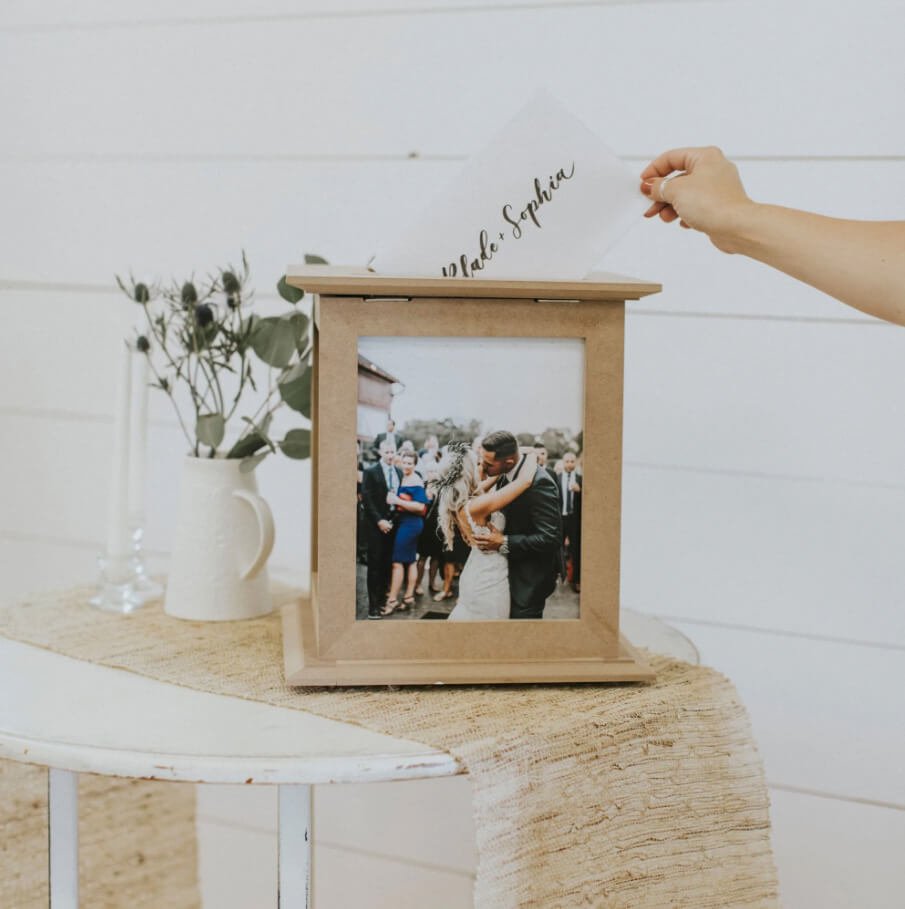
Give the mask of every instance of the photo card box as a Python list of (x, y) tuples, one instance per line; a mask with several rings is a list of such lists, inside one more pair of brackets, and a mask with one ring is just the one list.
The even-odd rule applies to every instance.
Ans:
[(555, 280), (581, 280), (640, 217), (650, 203), (639, 191), (639, 180), (621, 159), (588, 127), (545, 91), (541, 91), (485, 148), (472, 157), (461, 171), (432, 201), (422, 215), (408, 224), (398, 237), (389, 239), (372, 260), (371, 266), (378, 274), (436, 277)]

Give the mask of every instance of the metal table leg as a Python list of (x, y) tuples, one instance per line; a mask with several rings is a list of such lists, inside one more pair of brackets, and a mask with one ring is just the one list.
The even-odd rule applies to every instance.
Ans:
[(311, 844), (313, 832), (312, 789), (311, 785), (291, 784), (280, 784), (279, 788), (279, 842), (278, 865), (279, 870), (278, 903), (279, 909), (308, 909), (312, 906), (311, 897), (312, 864), (311, 859)]
[(50, 906), (54, 909), (78, 909), (79, 900), (78, 853), (78, 778), (76, 773), (50, 768), (48, 775), (48, 807)]

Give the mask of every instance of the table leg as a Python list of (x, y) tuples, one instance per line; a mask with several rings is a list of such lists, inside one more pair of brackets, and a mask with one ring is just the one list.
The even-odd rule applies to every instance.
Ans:
[(78, 909), (79, 900), (78, 850), (78, 776), (73, 772), (50, 768), (48, 775), (49, 876), (50, 886), (50, 906), (54, 909)]
[(279, 788), (279, 842), (278, 865), (279, 870), (278, 901), (279, 909), (308, 909), (312, 906), (311, 897), (312, 864), (311, 857), (311, 845), (313, 833), (312, 791), (311, 785), (281, 784)]

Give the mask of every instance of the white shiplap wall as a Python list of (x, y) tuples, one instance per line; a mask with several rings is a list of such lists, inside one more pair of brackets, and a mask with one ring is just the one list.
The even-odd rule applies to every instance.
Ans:
[[(111, 287), (114, 272), (178, 274), (214, 266), (247, 250), (265, 308), (274, 279), (305, 251), (319, 251), (335, 262), (363, 262), (383, 232), (396, 229), (539, 84), (561, 97), (637, 169), (666, 146), (716, 142), (737, 160), (753, 197), (844, 217), (905, 218), (905, 129), (901, 115), (905, 3), (876, 0), (815, 2), (507, 0), (263, 0), (0, 4), (0, 364), (1, 467), (9, 481), (0, 500), (0, 592), (7, 600), (32, 588), (90, 579), (103, 528), (116, 340), (133, 314)], [(627, 324), (622, 602), (639, 610), (670, 617), (737, 686), (750, 710), (771, 783), (776, 850), (786, 907), (897, 907), (905, 886), (905, 625), (902, 515), (905, 511), (905, 335), (747, 260), (720, 255), (699, 235), (645, 222), (608, 255), (604, 267), (664, 282), (663, 295), (630, 306)], [(320, 790), (317, 895), (320, 906), (467, 907), (474, 855), (467, 780)], [(201, 790), (202, 871), (207, 904), (222, 908), (265, 904), (275, 887), (274, 803), (268, 791)], [(278, 511), (278, 565), (297, 580), (307, 573), (306, 465), (273, 460), (260, 471), (260, 483)], [(159, 400), (152, 406), (149, 547), (162, 565), (168, 545), (181, 443), (173, 417)]]

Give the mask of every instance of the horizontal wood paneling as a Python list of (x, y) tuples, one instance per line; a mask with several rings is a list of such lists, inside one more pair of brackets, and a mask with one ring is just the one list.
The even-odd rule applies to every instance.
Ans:
[[(315, 832), (313, 864), (313, 905), (321, 909), (347, 909), (356, 905), (373, 909), (398, 909), (427, 906), (443, 909), (470, 909), (473, 884), (471, 876), (319, 843)], [(203, 905), (224, 909), (246, 909), (253, 906), (275, 906), (277, 902), (277, 836), (199, 820), (199, 860)]]
[[(111, 460), (112, 425), (41, 420), (8, 416), (0, 423), (6, 444), (0, 450), (0, 465), (18, 480), (6, 488), (0, 512), (0, 532), (93, 542), (99, 547), (105, 538), (106, 512)], [(309, 568), (310, 462), (294, 461), (282, 456), (260, 465), (257, 475), (260, 491), (273, 508), (277, 531), (273, 560), (285, 569), (282, 575), (295, 583), (307, 579)], [(153, 550), (168, 551), (177, 516), (183, 445), (178, 427), (158, 426), (149, 432), (147, 547)], [(86, 552), (90, 578), (94, 571), (94, 559)]]
[[(0, 291), (0, 308), (7, 328), (0, 335), (0, 357), (6, 374), (17, 379), (0, 387), (0, 409), (17, 413), (65, 417), (66, 414), (109, 423), (112, 419), (120, 367), (118, 353), (123, 338), (134, 338), (137, 332), (147, 333), (144, 311), (119, 291), (97, 293)], [(240, 407), (235, 414), (234, 434), (242, 427), (240, 417), (253, 415), (267, 395), (269, 368), (255, 357), (252, 368), (258, 389), (246, 386)], [(178, 420), (170, 398), (158, 389), (149, 390), (149, 415), (151, 422), (177, 426)], [(291, 311), (291, 305), (272, 295), (245, 304), (248, 311), (263, 317)], [(191, 429), (194, 414), (185, 384), (178, 383), (173, 390), (184, 419)], [(278, 414), (278, 424), (307, 426), (309, 422), (284, 406)], [(225, 374), (222, 384), (227, 401), (232, 399), (237, 385)], [(157, 367), (172, 378), (172, 372), (165, 370), (161, 353), (157, 350), (153, 358)], [(308, 299), (297, 305), (301, 312), (311, 314)]]
[(855, 640), (905, 647), (905, 610), (901, 609), (905, 574), (901, 553), (905, 492), (817, 482), (791, 481), (689, 471), (647, 469), (626, 465), (623, 485), (621, 598), (624, 606), (656, 615)]
[(6, 0), (0, 9), (0, 26), (22, 30), (30, 27), (107, 27), (140, 28), (159, 23), (178, 22), (203, 24), (232, 19), (253, 19), (276, 17), (287, 19), (346, 17), (363, 17), (458, 14), (499, 9), (517, 11), (527, 8), (601, 6), (627, 3), (672, 2), (696, 2), (696, 0), (484, 0), (342, 0), (189, 0), (160, 0), (156, 3), (136, 2), (123, 6), (104, 0), (91, 0), (72, 6), (63, 0), (54, 0), (36, 6), (26, 0)]
[[(643, 316), (643, 304), (631, 305), (627, 321), (626, 348), (624, 456), (630, 463), (767, 474), (905, 488), (905, 333), (900, 328), (872, 322), (855, 324)], [(139, 308), (120, 295), (0, 292), (6, 329), (0, 336), (0, 357), (13, 380), (0, 385), (0, 408), (22, 428), (45, 414), (49, 419), (71, 413), (78, 420), (106, 421), (88, 432), (109, 434), (116, 379), (116, 351), (125, 326), (140, 315)], [(150, 393), (151, 418), (156, 428), (176, 427), (175, 416), (167, 397), (153, 388)], [(55, 431), (77, 444), (81, 429), (75, 419)], [(304, 419), (283, 408), (279, 426), (305, 425)], [(287, 308), (274, 299), (256, 306), (262, 315)], [(250, 416), (262, 391), (238, 412)], [(260, 364), (256, 374), (263, 384), (268, 371)], [(178, 452), (185, 450), (185, 442), (177, 439)]]
[(905, 330), (887, 326), (695, 319), (629, 318), (626, 328), (624, 430), (624, 456), (627, 460), (665, 465), (751, 472), (905, 486)]
[[(468, 874), (474, 873), (476, 858), (470, 779), (464, 775), (447, 779), (407, 781), (400, 783), (319, 786), (315, 791), (317, 823), (316, 838), (323, 843), (340, 843), (349, 848)], [(198, 816), (203, 819), (273, 834), (277, 828), (277, 801), (275, 788), (239, 786), (198, 787)]]
[[(288, 263), (299, 262), (305, 252), (319, 252), (335, 263), (364, 264), (386, 236), (398, 235), (406, 221), (422, 211), (436, 187), (455, 177), (460, 162), (270, 163), (207, 162), (179, 164), (0, 164), (0, 195), (4, 200), (4, 216), (0, 221), (0, 308), (21, 307), (18, 319), (34, 318), (29, 327), (46, 325), (39, 297), (12, 298), (2, 287), (18, 280), (113, 285), (114, 274), (181, 278), (238, 260), (243, 247), (248, 253), (255, 288), (270, 293)], [(631, 310), (866, 319), (860, 313), (758, 263), (718, 252), (704, 236), (658, 222), (642, 221), (598, 264), (604, 269), (664, 283), (663, 293), (630, 305)], [(896, 200), (905, 196), (905, 162), (866, 163), (745, 162), (740, 169), (753, 198), (850, 218), (890, 219), (902, 216)]]
[[(718, 137), (732, 150), (749, 154), (850, 155), (901, 154), (901, 124), (893, 116), (905, 70), (898, 39), (905, 28), (905, 8), (890, 3), (795, 4), (770, 2), (635, 4), (477, 12), (437, 17), (421, 15), (225, 23), (198, 28), (160, 27), (113, 35), (106, 29), (0, 33), (4, 83), (17, 86), (0, 97), (7, 155), (101, 153), (271, 152), (275, 149), (335, 153), (458, 153), (474, 151), (507, 113), (521, 107), (534, 84), (544, 85), (563, 98), (621, 154), (656, 154), (663, 145), (695, 144)], [(669, 59), (669, 80), (650, 55)]]
[[(622, 603), (648, 613), (905, 647), (905, 614), (900, 607), (903, 575), (900, 540), (905, 491), (702, 472), (643, 468), (630, 465), (625, 467), (623, 496)], [(18, 481), (7, 488), (0, 514), (0, 533), (86, 541), (99, 547), (104, 535), (109, 464), (108, 440), (112, 427), (6, 417), (2, 425), (8, 443), (3, 447), (0, 467)], [(288, 581), (303, 582), (307, 579), (310, 504), (307, 490), (309, 463), (273, 457), (258, 468), (259, 485), (277, 516), (277, 543), (274, 561)], [(151, 434), (148, 547), (167, 552), (176, 518), (181, 459), (178, 430), (156, 427)], [(17, 590), (44, 586), (39, 559), (30, 584), (25, 573)], [(94, 576), (94, 555), (86, 550), (82, 578)]]
[[(730, 676), (749, 712), (769, 782), (839, 796), (872, 800), (905, 808), (905, 776), (900, 772), (905, 745), (905, 653), (873, 648), (677, 623), (672, 624), (692, 639), (700, 651), (702, 664), (712, 666)], [(852, 608), (866, 613), (870, 603), (856, 603)]]
[(900, 909), (905, 888), (905, 866), (901, 861), (905, 840), (905, 812), (821, 798), (773, 789), (771, 795), (772, 841), (779, 875), (781, 900), (784, 909), (851, 909), (856, 906), (874, 909)]

